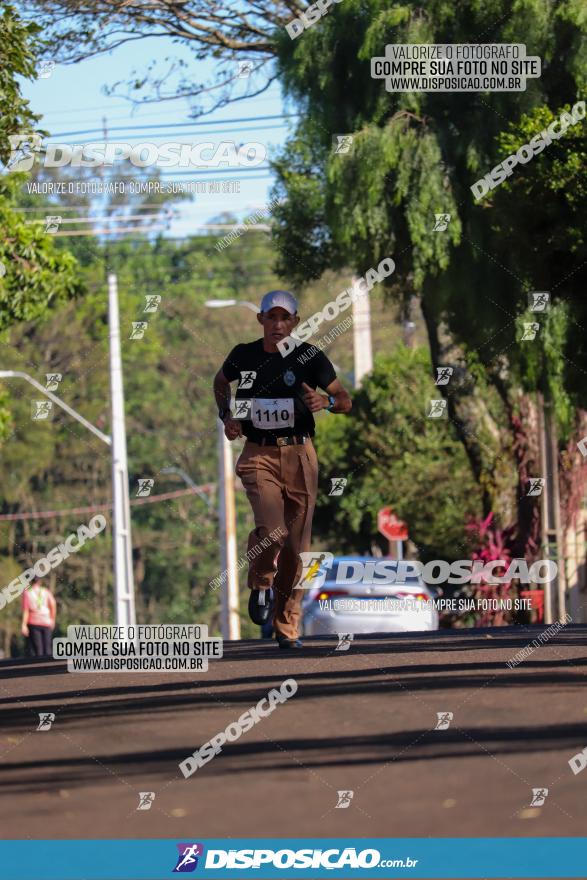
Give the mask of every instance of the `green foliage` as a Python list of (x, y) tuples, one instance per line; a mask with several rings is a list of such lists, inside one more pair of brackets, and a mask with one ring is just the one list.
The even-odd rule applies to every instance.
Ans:
[[(493, 219), (492, 212), (475, 205), (468, 187), (494, 165), (502, 152), (498, 139), (505, 127), (553, 99), (558, 106), (562, 90), (567, 100), (579, 94), (587, 73), (586, 55), (581, 52), (587, 33), (585, 17), (576, 3), (543, 4), (542, 0), (525, 0), (512, 7), (504, 0), (465, 3), (465, 9), (437, 0), (423, 8), (414, 2), (390, 4), (388, 0), (347, 0), (296, 42), (284, 38), (279, 44), (281, 73), (287, 91), (303, 104), (304, 115), (296, 136), (285, 150), (277, 169), (290, 168), (288, 175), (280, 175), (279, 192), (296, 200), (297, 177), (321, 176), (323, 209), (314, 208), (313, 236), (322, 214), (325, 227), (318, 239), (329, 243), (330, 252), (342, 247), (347, 264), (363, 270), (391, 246), (399, 254), (397, 276), (403, 283), (421, 290), (426, 277), (447, 270), (451, 250), (461, 242), (452, 264), (466, 261), (471, 271), (469, 282), (482, 270), (488, 287), (503, 288), (503, 298), (521, 304), (526, 295), (515, 278), (518, 249), (505, 237), (496, 260), (494, 243), (485, 248)], [(529, 54), (538, 54), (553, 65), (539, 80), (529, 80), (525, 93), (391, 93), (370, 75), (370, 57), (384, 54), (386, 42), (470, 42), (471, 33), (482, 33), (491, 24), (493, 42), (525, 42)], [(290, 240), (282, 229), (283, 266), (294, 274), (305, 261), (305, 253), (295, 244), (308, 241), (303, 231), (291, 225), (296, 216), (289, 215)], [(447, 279), (452, 289), (448, 303), (445, 288), (434, 295), (438, 306), (458, 309), (464, 295), (457, 270)], [(484, 327), (503, 324), (503, 306), (494, 299), (483, 303)], [(351, 154), (334, 155), (330, 138), (338, 131), (355, 135)], [(448, 234), (433, 233), (434, 213), (451, 213)], [(525, 169), (529, 174), (542, 161), (544, 153)], [(519, 226), (514, 235), (521, 240), (525, 230)]]
[(273, 237), (278, 249), (278, 271), (286, 275), (296, 284), (320, 278), (326, 269), (344, 266), (343, 251), (333, 247), (332, 236), (327, 224), (325, 214), (326, 182), (320, 173), (318, 156), (314, 156), (304, 137), (300, 136), (293, 139), (286, 154), (276, 158), (275, 163), (279, 182), (275, 192), (281, 197), (288, 197), (272, 211), (274, 220)]
[[(457, 260), (474, 258), (483, 246), (477, 226), (492, 219), (474, 205), (468, 186), (494, 165), (500, 149), (497, 139), (506, 125), (567, 87), (567, 98), (581, 88), (587, 69), (581, 49), (586, 37), (585, 17), (576, 4), (545, 4), (539, 0), (525, 0), (512, 8), (503, 0), (467, 3), (464, 10), (438, 0), (422, 8), (415, 3), (390, 4), (387, 0), (347, 0), (295, 43), (284, 38), (279, 44), (281, 74), (286, 90), (304, 106), (304, 116), (297, 133), (278, 161), (279, 193), (294, 202), (299, 196), (299, 178), (321, 177), (312, 202), (320, 192), (323, 205), (312, 208), (315, 221), (307, 235), (293, 224), (296, 209), (287, 206), (290, 239), (282, 229), (279, 241), (284, 266), (294, 277), (306, 260), (308, 238), (317, 234), (321, 217), (325, 226), (317, 240), (329, 243), (323, 262), (342, 248), (347, 263), (362, 271), (391, 247), (402, 254), (397, 277), (420, 291), (426, 277), (447, 270), (451, 249), (461, 243)], [(384, 54), (386, 42), (470, 42), (470, 32), (482, 32), (491, 24), (493, 42), (525, 41), (529, 55), (556, 56), (557, 81), (551, 73), (529, 83), (525, 93), (390, 93), (370, 75), (370, 57)], [(352, 153), (335, 155), (330, 140), (335, 132), (354, 134)], [(489, 261), (485, 270), (494, 286), (505, 282), (510, 303), (512, 290), (502, 265)], [(448, 234), (432, 233), (435, 212), (452, 214)], [(499, 306), (494, 306), (493, 322), (500, 320)], [(562, 63), (557, 53), (564, 43), (566, 51)], [(510, 263), (516, 259), (516, 249), (502, 248), (511, 253)], [(566, 31), (563, 35), (557, 19), (564, 18)], [(456, 301), (464, 292), (456, 289), (451, 297)], [(466, 227), (468, 240), (462, 243), (462, 230)]]
[[(587, 407), (587, 302), (583, 290), (585, 260), (585, 122), (579, 123), (529, 163), (517, 165), (507, 182), (476, 203), (470, 185), (526, 142), (565, 107), (584, 97), (587, 74), (587, 17), (580, 2), (525, 0), (512, 4), (506, 0), (466, 0), (462, 3), (377, 0), (345, 0), (299, 40), (278, 40), (279, 66), (286, 93), (302, 106), (301, 122), (276, 163), (279, 227), (280, 271), (300, 282), (322, 269), (348, 266), (361, 273), (384, 256), (393, 255), (397, 269), (385, 285), (389, 295), (406, 303), (415, 292), (420, 297), (434, 357), (449, 356), (462, 367), (463, 381), (450, 394), (454, 421), (484, 496), (484, 510), (516, 516), (516, 459), (503, 427), (520, 392), (540, 390), (553, 401), (560, 430), (567, 435), (575, 407)], [(386, 44), (485, 42), (471, 35), (490, 34), (487, 43), (525, 43), (527, 54), (542, 58), (542, 76), (527, 81), (525, 92), (462, 93), (392, 93), (371, 76), (371, 57), (385, 55)], [(518, 334), (532, 289), (552, 291), (553, 311), (536, 341), (521, 341)], [(337, 132), (354, 136), (351, 152), (335, 154), (331, 139)], [(299, 204), (301, 180), (316, 179), (311, 209)], [(451, 214), (446, 232), (434, 231), (435, 213)]]
[[(357, 257), (361, 266), (375, 265), (384, 257), (396, 252), (398, 241), (394, 228), (394, 216), (399, 205), (405, 204), (404, 223), (413, 245), (413, 272), (414, 288), (420, 289), (427, 271), (434, 274), (448, 266), (450, 248), (460, 241), (461, 227), (453, 195), (448, 187), (437, 139), (430, 130), (421, 135), (409, 114), (400, 113), (381, 128), (371, 125), (354, 135), (351, 155), (332, 153), (325, 171), (330, 185), (328, 210), (334, 237), (347, 254), (357, 249), (357, 241), (366, 243), (364, 249)], [(456, 221), (450, 225), (446, 235), (430, 235), (430, 222), (435, 213), (449, 213)], [(348, 199), (353, 187), (362, 193), (361, 199)]]
[[(547, 313), (525, 314), (520, 320), (540, 322), (540, 330), (535, 342), (521, 344), (520, 375), (527, 388), (538, 387), (553, 400), (557, 422), (564, 438), (568, 436), (573, 421), (572, 405), (578, 401), (583, 407), (587, 399), (584, 379), (587, 360), (587, 301), (584, 295), (581, 272), (587, 258), (587, 178), (585, 174), (587, 163), (587, 123), (583, 119), (569, 129), (526, 166), (517, 166), (513, 175), (505, 181), (493, 197), (491, 213), (492, 231), (495, 241), (516, 242), (515, 252), (516, 270), (526, 282), (526, 290), (549, 290), (554, 306)], [(510, 125), (498, 140), (501, 158), (515, 151), (571, 107), (566, 103), (553, 111), (542, 105)]]
[(76, 261), (72, 255), (57, 248), (51, 236), (44, 234), (40, 227), (28, 224), (21, 215), (14, 211), (11, 199), (13, 192), (13, 182), (2, 179), (0, 183), (0, 224), (3, 234), (0, 244), (0, 260), (7, 271), (0, 279), (0, 332), (18, 321), (31, 320), (44, 314), (49, 307), (59, 300), (74, 297), (82, 292)]
[(32, 21), (27, 24), (22, 21), (12, 4), (0, 3), (2, 14), (0, 18), (0, 161), (6, 163), (10, 154), (9, 136), (16, 133), (34, 131), (34, 127), (40, 117), (31, 112), (28, 101), (22, 97), (18, 76), (28, 79), (35, 79), (35, 59), (41, 45), (38, 35), (41, 30), (40, 26)]
[[(161, 473), (168, 466), (182, 467), (198, 485), (217, 482), (217, 420), (211, 380), (233, 343), (260, 335), (254, 315), (241, 309), (211, 310), (204, 306), (206, 299), (259, 299), (259, 288), (279, 287), (279, 280), (269, 270), (273, 255), (265, 235), (249, 231), (224, 251), (214, 249), (215, 238), (199, 237), (184, 242), (136, 240), (91, 244), (82, 271), (87, 294), (75, 302), (60, 303), (41, 320), (26, 322), (5, 333), (4, 367), (25, 370), (44, 384), (46, 371), (63, 374), (57, 394), (104, 432), (110, 432), (106, 266), (118, 274), (137, 609), (140, 621), (207, 622), (215, 633), (219, 631), (219, 594), (207, 585), (220, 573), (217, 518), (200, 497), (191, 494), (155, 503), (134, 504), (139, 478), (155, 479), (152, 495), (186, 488), (179, 475)], [(57, 408), (46, 422), (31, 420), (31, 402), (40, 395), (27, 385), (16, 380), (5, 386), (10, 419), (9, 432), (0, 451), (0, 467), (5, 475), (0, 492), (2, 512), (59, 510), (110, 503), (110, 449)], [(62, 629), (70, 623), (104, 622), (112, 619), (112, 548), (109, 527), (78, 554), (73, 555), (49, 576), (59, 607), (58, 623)], [(0, 572), (19, 573), (92, 516), (89, 512), (2, 524), (0, 532)], [(242, 552), (254, 522), (244, 492), (237, 492), (238, 540)], [(148, 321), (144, 339), (130, 340), (132, 321)], [(161, 294), (162, 300), (156, 312), (145, 314), (146, 295)], [(241, 589), (246, 592), (245, 576), (241, 574)], [(214, 507), (217, 503), (215, 490), (210, 495)], [(10, 632), (4, 627), (5, 646)]]
[[(24, 217), (14, 210), (19, 188), (27, 178), (25, 174), (7, 174), (0, 179), (0, 259), (4, 270), (0, 277), (0, 332), (17, 321), (30, 320), (39, 316), (58, 301), (73, 297), (81, 292), (75, 261), (69, 254), (59, 251), (50, 236), (26, 222)], [(0, 18), (0, 160), (6, 164), (10, 155), (10, 135), (33, 132), (39, 117), (31, 112), (28, 102), (22, 97), (19, 77), (30, 79), (35, 77), (35, 56), (40, 44), (36, 35), (40, 29), (35, 23), (24, 24), (11, 4), (3, 4), (3, 14)]]
[[(449, 420), (426, 418), (425, 407), (430, 399), (439, 396), (432, 380), (429, 354), (423, 347), (411, 350), (399, 345), (390, 356), (378, 358), (375, 367), (353, 399), (353, 410), (347, 418), (322, 417), (318, 425), (317, 446), (321, 467), (321, 486), (315, 520), (323, 544), (337, 552), (369, 552), (372, 540), (377, 533), (377, 511), (388, 504), (408, 524), (410, 537), (422, 560), (434, 558), (459, 559), (468, 546), (465, 521), (481, 513), (480, 493), (472, 477), (468, 461)], [(348, 483), (342, 496), (329, 496), (330, 479), (337, 476), (347, 477)]]
[[(564, 349), (567, 343), (570, 318), (570, 308), (568, 303), (559, 302), (543, 313), (533, 313), (528, 310), (518, 323), (517, 336), (522, 354), (520, 362), (521, 381), (525, 387), (530, 389), (539, 388), (543, 389), (547, 399), (553, 402), (554, 414), (562, 441), (567, 441), (574, 426), (575, 411), (564, 381), (566, 370)], [(539, 327), (535, 339), (522, 341), (524, 323), (538, 323)]]

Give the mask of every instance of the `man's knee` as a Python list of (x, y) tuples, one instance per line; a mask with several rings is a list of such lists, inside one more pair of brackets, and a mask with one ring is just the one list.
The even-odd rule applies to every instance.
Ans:
[(282, 527), (277, 527), (271, 530), (265, 527), (259, 527), (254, 530), (258, 543), (263, 549), (267, 549), (271, 546), (276, 546), (283, 547), (284, 544), (288, 535), (287, 530)]

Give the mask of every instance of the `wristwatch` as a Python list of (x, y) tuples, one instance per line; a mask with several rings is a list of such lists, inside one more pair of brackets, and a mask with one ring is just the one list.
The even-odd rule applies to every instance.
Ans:
[(333, 408), (336, 402), (335, 396), (329, 395), (328, 394), (329, 406), (324, 409), (329, 412), (333, 412)]
[(225, 408), (221, 408), (218, 412), (218, 416), (219, 418), (223, 423), (227, 416), (231, 414), (231, 409), (227, 407), (223, 407)]

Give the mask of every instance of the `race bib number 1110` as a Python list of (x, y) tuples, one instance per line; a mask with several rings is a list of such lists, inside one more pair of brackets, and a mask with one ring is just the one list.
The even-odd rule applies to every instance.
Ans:
[(252, 424), (257, 428), (266, 430), (280, 428), (294, 427), (294, 403), (293, 398), (282, 398), (274, 399), (256, 398), (252, 400), (251, 413)]

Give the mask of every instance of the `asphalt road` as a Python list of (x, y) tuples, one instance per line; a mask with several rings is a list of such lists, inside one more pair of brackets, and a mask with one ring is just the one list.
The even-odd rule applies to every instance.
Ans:
[[(335, 652), (336, 639), (307, 639), (305, 652), (283, 652), (273, 643), (250, 641), (225, 645), (225, 658), (210, 663), (208, 672), (197, 674), (69, 674), (63, 662), (23, 660), (0, 662), (0, 819), (3, 838), (139, 838), (274, 837), (584, 836), (587, 770), (574, 775), (567, 761), (587, 745), (587, 627), (568, 626), (513, 670), (505, 662), (543, 630), (537, 626), (356, 638), (348, 652)], [(289, 676), (297, 679), (298, 693), (186, 780), (177, 764)], [(50, 731), (37, 731), (39, 711), (56, 715)], [(548, 788), (545, 805), (531, 807), (532, 788)], [(150, 810), (138, 810), (139, 792), (156, 792)], [(454, 713), (449, 729), (435, 730), (438, 712)], [(354, 791), (349, 807), (337, 809), (338, 791)]]

